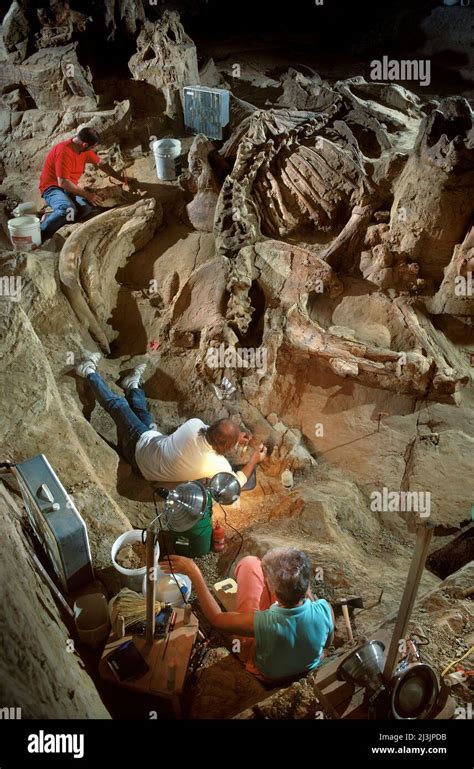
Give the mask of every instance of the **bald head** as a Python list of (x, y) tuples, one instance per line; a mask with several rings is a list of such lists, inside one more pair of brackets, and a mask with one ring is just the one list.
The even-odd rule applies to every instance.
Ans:
[(235, 422), (228, 418), (224, 418), (215, 422), (207, 428), (206, 433), (207, 440), (217, 453), (221, 454), (225, 454), (231, 451), (239, 440), (241, 433), (239, 426)]

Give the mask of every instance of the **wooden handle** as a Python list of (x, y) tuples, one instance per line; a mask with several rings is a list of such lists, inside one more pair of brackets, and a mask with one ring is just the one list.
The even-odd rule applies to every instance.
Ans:
[(346, 627), (348, 635), (349, 640), (352, 641), (354, 640), (351, 624), (350, 618), (349, 611), (347, 604), (342, 604), (342, 613)]
[(119, 614), (115, 619), (114, 630), (115, 636), (116, 634), (117, 639), (123, 638), (125, 635), (125, 621), (124, 616)]

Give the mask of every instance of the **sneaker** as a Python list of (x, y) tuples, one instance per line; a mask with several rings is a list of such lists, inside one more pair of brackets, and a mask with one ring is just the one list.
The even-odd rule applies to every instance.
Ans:
[(84, 377), (91, 373), (95, 373), (98, 364), (101, 358), (101, 353), (95, 352), (84, 351), (84, 355), (80, 362), (76, 367), (76, 372), (79, 376)]
[(142, 377), (147, 367), (146, 362), (135, 367), (132, 372), (119, 381), (120, 386), (123, 390), (127, 390), (131, 388), (136, 388), (140, 386), (142, 379)]

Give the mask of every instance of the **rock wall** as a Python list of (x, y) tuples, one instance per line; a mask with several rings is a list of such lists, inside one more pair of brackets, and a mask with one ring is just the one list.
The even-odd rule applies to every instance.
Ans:
[(78, 654), (68, 650), (69, 632), (47, 586), (42, 581), (32, 560), (32, 548), (25, 536), (23, 529), (26, 514), (20, 507), (17, 496), (12, 494), (0, 480), (0, 519), (3, 547), (0, 571), (2, 612), (0, 618), (0, 707), (20, 708), (22, 719), (106, 719), (110, 717), (99, 696), (92, 680), (87, 673)]
[[(37, 189), (38, 174), (48, 147), (90, 124), (104, 136), (103, 157), (138, 180), (134, 192), (115, 189), (95, 171), (86, 171), (85, 184), (106, 190), (107, 209), (85, 222), (67, 225), (35, 253), (12, 252), (3, 232), (0, 309), (1, 389), (7, 396), (0, 431), (6, 460), (16, 461), (44, 452), (86, 520), (96, 572), (112, 592), (116, 586), (109, 556), (113, 539), (131, 527), (143, 528), (155, 515), (151, 488), (118, 455), (114, 422), (96, 403), (85, 382), (74, 375), (74, 366), (83, 349), (104, 351), (99, 370), (113, 390), (121, 373), (147, 359), (145, 390), (155, 421), (167, 433), (192, 416), (208, 421), (231, 415), (271, 448), (259, 471), (257, 489), (243, 498), (228, 519), (245, 533), (242, 553), (260, 554), (273, 545), (299, 545), (324, 572), (323, 589), (329, 598), (384, 589), (384, 601), (359, 628), (366, 631), (396, 609), (411, 556), (417, 516), (406, 510), (378, 510), (372, 503), (373, 492), (430, 493), (437, 549), (468, 524), (473, 495), (472, 297), (456, 293), (457, 278), (466, 278), (472, 265), (473, 113), (465, 97), (423, 98), (396, 84), (367, 82), (360, 74), (329, 81), (290, 68), (276, 81), (275, 67), (248, 66), (240, 84), (228, 63), (213, 65), (214, 82), (232, 84), (230, 136), (221, 149), (202, 137), (181, 137), (190, 166), (176, 183), (158, 181), (149, 144), (156, 135), (181, 135), (178, 90), (187, 82), (199, 82), (196, 48), (174, 13), (145, 22), (142, 4), (106, 3), (106, 30), (113, 37), (121, 11), (138, 46), (129, 64), (134, 80), (94, 80), (75, 46), (85, 19), (45, 16), (39, 38), (33, 37), (17, 3), (4, 26), (4, 75), (0, 135), (3, 164), (0, 206), (0, 224), (4, 225), (15, 203), (28, 198), (41, 205)], [(296, 482), (290, 494), (281, 487), (280, 473), (290, 467)], [(15, 300), (3, 289), (19, 277), (22, 294)], [(225, 571), (238, 548), (234, 539), (219, 566)], [(435, 590), (439, 579), (426, 571), (421, 590)], [(50, 56), (51, 87), (39, 75)], [(156, 118), (156, 103), (163, 103), (168, 114)], [(440, 665), (456, 650), (445, 645)], [(35, 615), (36, 606), (28, 602), (24, 614)], [(265, 96), (246, 101), (261, 87)]]
[[(74, 356), (82, 345), (80, 327), (59, 287), (56, 260), (44, 253), (37, 257), (31, 254), (25, 262), (22, 277), (24, 281), (23, 304), (3, 301), (0, 305), (2, 346), (1, 390), (5, 393), (15, 393), (3, 431), (4, 456), (12, 462), (42, 452), (49, 458), (59, 475), (64, 480), (88, 526), (95, 565), (99, 569), (110, 566), (110, 547), (114, 537), (131, 527), (128, 520), (112, 497), (108, 495), (101, 479), (112, 489), (118, 463), (115, 452), (98, 439), (84, 415), (87, 406), (71, 398), (73, 382), (69, 374), (71, 366), (67, 350)], [(93, 446), (99, 451), (100, 460), (89, 453)], [(84, 440), (90, 449), (84, 450)]]

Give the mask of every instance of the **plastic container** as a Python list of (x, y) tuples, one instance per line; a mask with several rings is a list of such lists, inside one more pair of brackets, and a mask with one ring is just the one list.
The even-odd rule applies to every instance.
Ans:
[[(116, 560), (116, 556), (121, 547), (124, 545), (142, 541), (142, 530), (132, 530), (124, 533), (115, 541), (112, 547), (111, 554), (112, 563), (118, 573), (122, 585), (131, 589), (139, 593), (142, 588), (143, 579), (146, 574), (146, 565), (136, 569), (130, 569), (122, 567)], [(159, 546), (156, 542), (155, 549), (155, 566), (159, 559)]]
[(169, 181), (175, 180), (179, 174), (181, 169), (180, 157), (181, 151), (181, 143), (178, 139), (166, 138), (153, 142), (152, 149), (154, 156), (157, 175), (160, 180)]
[[(156, 566), (155, 577), (156, 584), (162, 577), (167, 576), (165, 572), (163, 572), (159, 566)], [(146, 586), (147, 584), (146, 573), (145, 573), (142, 580), (141, 591), (144, 596), (146, 595)], [(162, 600), (157, 598), (156, 593), (156, 587), (155, 589), (155, 600)]]
[(40, 221), (38, 217), (31, 215), (26, 216), (19, 216), (12, 219), (8, 220), (8, 228), (11, 242), (15, 251), (30, 251), (41, 245), (41, 238)]
[(221, 524), (217, 522), (213, 528), (212, 539), (213, 552), (222, 552), (225, 547), (225, 529)]
[[(191, 592), (191, 580), (186, 575), (175, 573), (175, 576), (180, 586), (184, 590), (180, 593), (174, 577), (163, 572), (158, 567), (157, 572), (157, 578), (155, 592), (155, 600), (165, 603), (169, 603), (174, 607), (184, 607)], [(142, 584), (142, 593), (146, 596), (146, 574)]]
[(175, 532), (170, 528), (170, 536), (173, 542), (173, 546), (176, 554), (193, 558), (208, 554), (211, 550), (212, 538), (212, 497), (208, 492), (208, 501), (205, 512), (199, 521), (191, 528), (184, 532)]
[(84, 643), (92, 647), (97, 647), (107, 636), (110, 629), (110, 625), (107, 598), (101, 593), (84, 594), (77, 598), (74, 604), (74, 615), (76, 627), (80, 640)]
[(12, 212), (14, 217), (26, 216), (27, 215), (32, 215), (36, 216), (37, 212), (37, 207), (34, 202), (30, 201), (18, 204)]
[(294, 482), (293, 475), (291, 471), (292, 470), (286, 469), (282, 472), (281, 477), (281, 482), (284, 488), (289, 489), (293, 488)]

